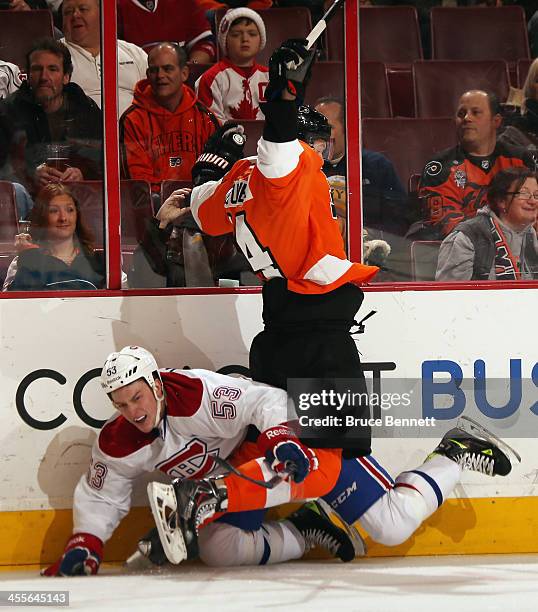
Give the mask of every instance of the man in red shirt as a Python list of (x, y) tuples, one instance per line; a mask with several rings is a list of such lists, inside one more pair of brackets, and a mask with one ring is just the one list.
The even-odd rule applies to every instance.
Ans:
[(122, 143), (122, 173), (125, 178), (145, 180), (151, 183), (153, 192), (159, 192), (161, 181), (169, 179), (190, 181), (192, 167), (200, 154), (207, 139), (216, 129), (218, 122), (212, 113), (199, 102), (192, 89), (185, 85), (188, 75), (187, 58), (184, 50), (173, 43), (161, 43), (152, 49), (148, 57), (147, 79), (137, 82), (132, 106), (122, 115), (120, 122), (120, 139)]
[(210, 26), (205, 16), (204, 11), (195, 0), (143, 0), (117, 0), (118, 28), (120, 38), (144, 48), (148, 53), (151, 48), (164, 41), (174, 41), (186, 48), (189, 61), (200, 63), (207, 63), (215, 61), (215, 47)]

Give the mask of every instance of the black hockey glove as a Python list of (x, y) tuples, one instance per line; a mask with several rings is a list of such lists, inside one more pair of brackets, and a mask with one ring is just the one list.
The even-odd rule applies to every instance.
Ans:
[(306, 39), (289, 39), (273, 52), (269, 61), (269, 84), (266, 90), (265, 95), (267, 101), (278, 99), (286, 88), (289, 93), (296, 96), (299, 104), (303, 102), (306, 85), (310, 77), (310, 71), (315, 55), (315, 49), (307, 50), (306, 48), (308, 43)]
[(243, 150), (246, 140), (243, 126), (236, 122), (228, 121), (217, 129), (207, 140), (204, 147), (204, 151), (198, 158), (192, 169), (192, 177), (193, 185), (197, 186), (209, 181), (215, 181), (219, 180), (228, 172), (235, 162), (243, 157)]

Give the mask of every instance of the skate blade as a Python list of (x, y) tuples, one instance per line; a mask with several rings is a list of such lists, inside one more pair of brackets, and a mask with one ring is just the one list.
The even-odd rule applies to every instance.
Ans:
[(508, 457), (512, 456), (519, 463), (521, 463), (521, 457), (518, 452), (506, 443), (496, 435), (491, 432), (480, 424), (469, 417), (465, 416), (461, 416), (458, 420), (456, 426), (466, 432), (496, 444)]
[(354, 547), (356, 557), (364, 557), (367, 552), (366, 544), (357, 529), (352, 525), (350, 525), (343, 520), (339, 513), (334, 510), (327, 502), (320, 498), (319, 498), (315, 500), (330, 518), (336, 517), (336, 524), (342, 527), (349, 537)]
[(170, 514), (177, 511), (177, 503), (175, 493), (172, 486), (157, 482), (150, 482), (147, 487), (147, 491), (151, 509), (156, 525), (164, 552), (167, 558), (171, 563), (176, 565), (187, 559), (187, 550), (182, 531), (179, 526), (171, 528), (168, 521)]

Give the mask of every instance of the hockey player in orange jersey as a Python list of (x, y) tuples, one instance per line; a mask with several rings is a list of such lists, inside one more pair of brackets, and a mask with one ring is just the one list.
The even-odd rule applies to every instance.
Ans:
[[(223, 125), (210, 139), (193, 169), (194, 188), (191, 195), (191, 208), (194, 219), (205, 233), (216, 235), (234, 232), (236, 242), (255, 272), (264, 280), (263, 295), (264, 330), (254, 339), (250, 351), (250, 371), (253, 379), (289, 390), (291, 379), (308, 379), (303, 391), (336, 390), (343, 379), (354, 379), (354, 389), (365, 396), (366, 388), (359, 357), (350, 330), (363, 299), (360, 285), (369, 281), (379, 268), (349, 261), (346, 256), (326, 178), (322, 171), (322, 155), (330, 145), (330, 128), (325, 117), (311, 108), (297, 105), (297, 95), (308, 75), (314, 52), (305, 49), (306, 41), (292, 40), (286, 42), (272, 54), (269, 65), (270, 82), (266, 92), (267, 103), (260, 105), (266, 118), (256, 157), (238, 160), (244, 143), (241, 126), (231, 123)], [(361, 456), (370, 453), (371, 429), (366, 425), (348, 430), (343, 424), (300, 429), (301, 440), (314, 447), (342, 448), (346, 457)], [(368, 417), (368, 405), (346, 405), (338, 410), (338, 416)], [(310, 413), (313, 418), (337, 415), (333, 406)]]

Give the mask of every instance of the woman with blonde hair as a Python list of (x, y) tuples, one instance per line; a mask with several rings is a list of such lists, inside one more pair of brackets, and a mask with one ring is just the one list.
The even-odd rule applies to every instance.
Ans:
[(84, 222), (78, 203), (67, 186), (59, 183), (49, 183), (38, 192), (30, 217), (32, 235), (24, 233), (16, 235), (15, 248), (19, 252), (10, 265), (3, 290), (49, 290), (96, 289), (105, 287), (105, 264), (103, 254), (95, 251), (93, 234)]
[[(538, 58), (531, 63), (523, 88), (523, 92), (524, 100), (521, 106), (521, 115), (514, 119), (511, 125), (505, 129), (499, 139), (509, 145), (514, 146), (521, 147), (534, 152), (538, 152)], [(538, 164), (538, 155), (535, 160)]]

